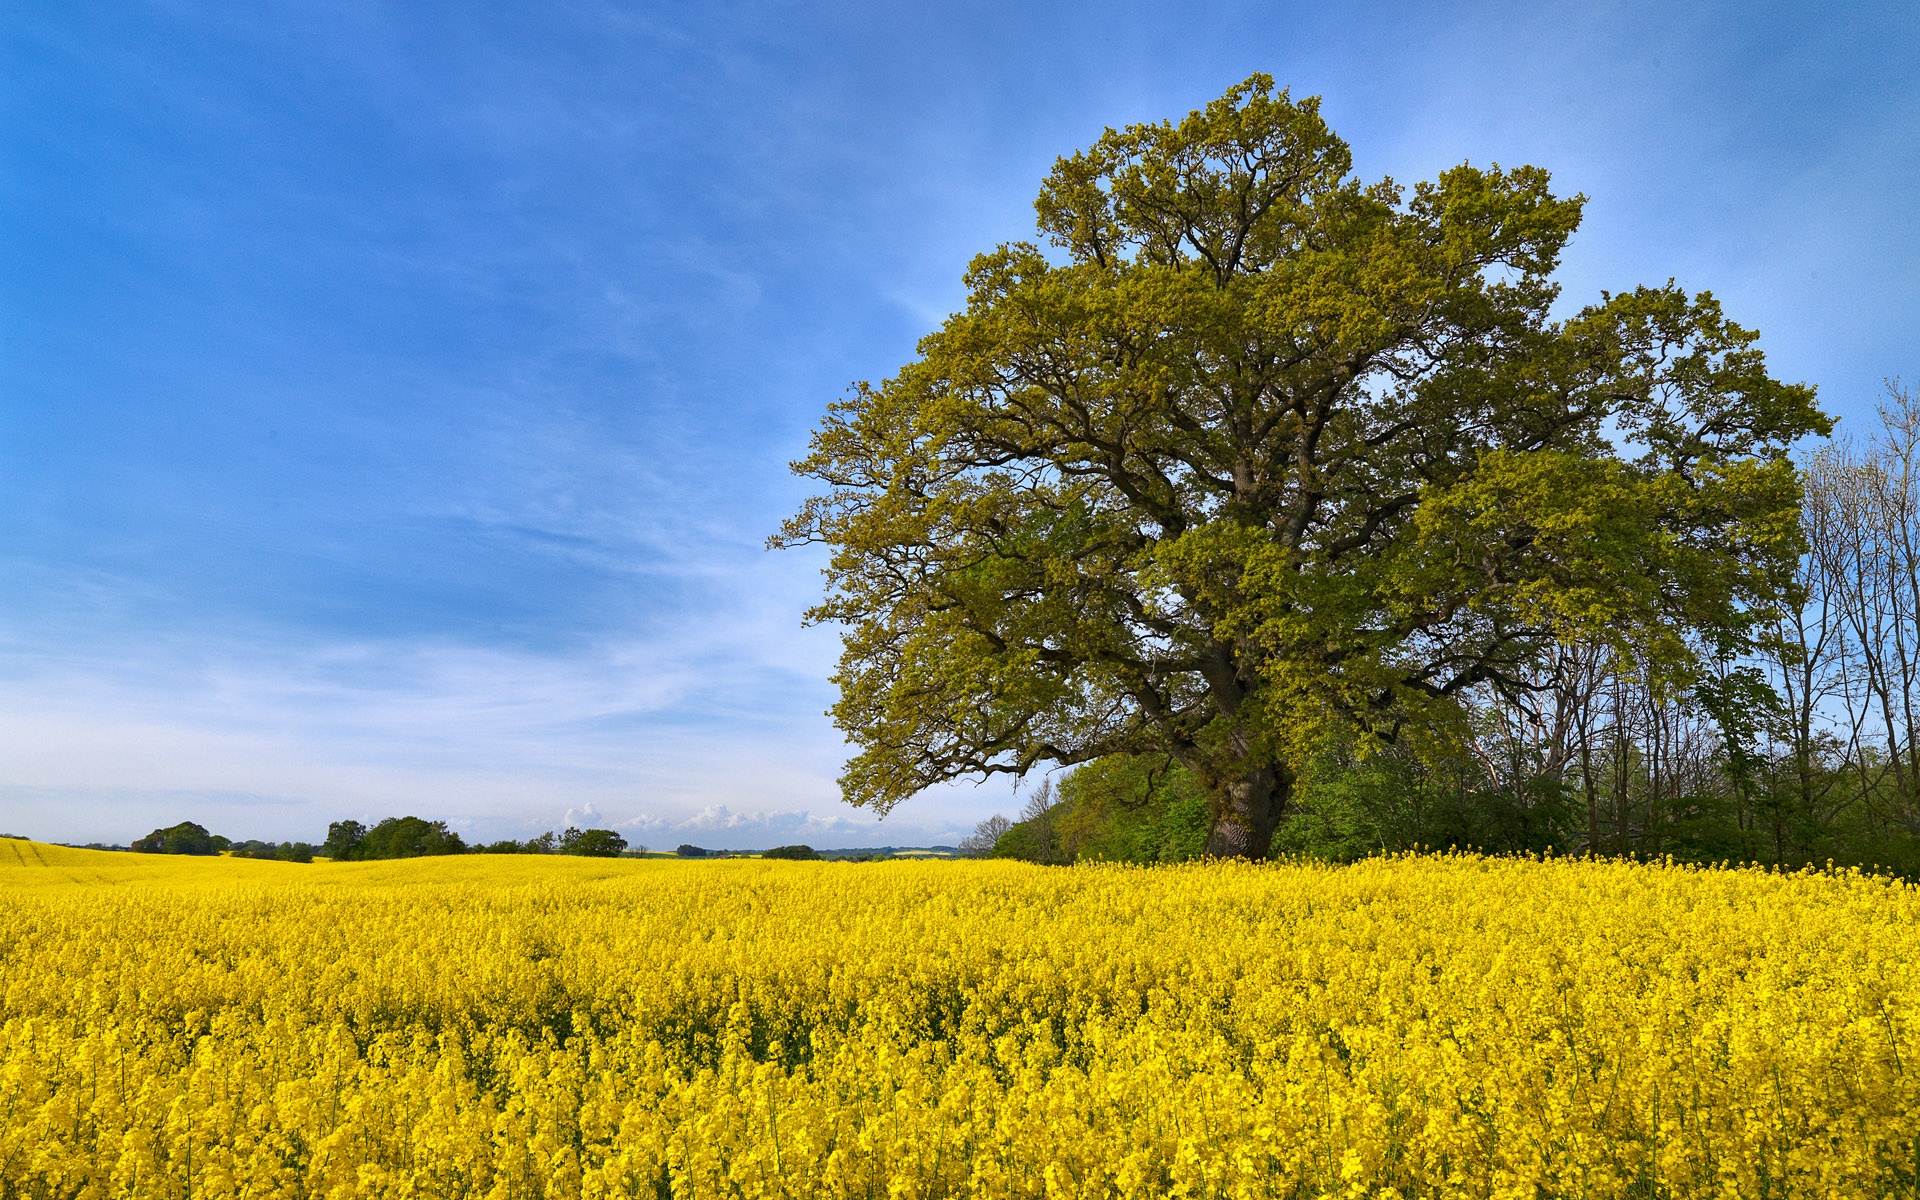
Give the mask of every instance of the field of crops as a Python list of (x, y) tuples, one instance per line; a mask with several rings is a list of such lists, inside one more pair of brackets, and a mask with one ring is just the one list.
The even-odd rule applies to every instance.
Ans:
[(441, 1196), (1872, 1196), (1913, 1194), (1920, 1119), (1920, 892), (1868, 878), (1435, 857), (1329, 866), (1041, 869), (1013, 863), (717, 863), (490, 857), (331, 865), (116, 855), (0, 841), (0, 1197)]

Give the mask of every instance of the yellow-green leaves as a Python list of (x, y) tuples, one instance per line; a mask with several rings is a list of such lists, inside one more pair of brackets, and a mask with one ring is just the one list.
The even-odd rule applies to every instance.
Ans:
[(1583, 198), (1554, 196), (1544, 169), (1458, 166), (1410, 190), (1352, 179), (1348, 152), (1317, 111), (1257, 75), (1185, 120), (1116, 130), (1056, 165), (1037, 200), (1040, 230), (1062, 254), (1011, 243), (973, 260), (967, 306), (926, 337), (900, 374), (834, 405), (798, 470), (827, 486), (777, 539), (831, 545), (827, 600), (812, 614), (846, 628), (836, 720), (860, 749), (844, 777), (848, 798), (883, 809), (932, 782), (1123, 753), (1171, 754), (1213, 793), (1217, 816), (1252, 835), (1215, 849), (1256, 855), (1286, 802), (1291, 768), (1337, 725), (1393, 737), (1449, 722), (1463, 693), (1534, 687), (1535, 666), (1566, 638), (1631, 647), (1681, 681), (1703, 653), (1738, 648), (1779, 597), (1796, 552), (1797, 488), (1783, 455), (1794, 438), (1827, 428), (1808, 388), (1772, 380), (1750, 332), (1727, 320), (1716, 301), (1667, 286), (1608, 296), (1563, 324), (1551, 319), (1558, 255), (1578, 224)]

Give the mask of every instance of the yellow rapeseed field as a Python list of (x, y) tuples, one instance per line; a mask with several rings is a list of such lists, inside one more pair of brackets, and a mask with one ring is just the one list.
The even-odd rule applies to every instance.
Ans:
[(0, 1197), (266, 1197), (1809, 1196), (1914, 1195), (1920, 1145), (1920, 893), (1865, 877), (1449, 857), (1316, 866), (1040, 869), (1012, 863), (711, 863), (494, 857), (314, 865), (118, 856), (0, 840)]

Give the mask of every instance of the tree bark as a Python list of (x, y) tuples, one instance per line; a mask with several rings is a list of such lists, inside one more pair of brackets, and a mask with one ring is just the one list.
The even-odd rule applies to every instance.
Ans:
[(1212, 857), (1264, 860), (1268, 855), (1274, 833), (1290, 801), (1294, 780), (1291, 772), (1282, 767), (1258, 768), (1226, 785), (1222, 804), (1209, 835), (1206, 851)]

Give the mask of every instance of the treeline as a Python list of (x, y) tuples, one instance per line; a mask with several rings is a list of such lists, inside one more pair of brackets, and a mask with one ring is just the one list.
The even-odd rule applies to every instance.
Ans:
[(712, 850), (694, 845), (683, 843), (675, 848), (675, 856), (683, 858), (716, 858), (749, 857), (809, 861), (821, 859), (822, 855), (810, 846), (802, 844), (778, 846), (762, 852), (742, 851), (733, 851), (722, 849)]
[[(354, 820), (332, 822), (323, 844), (232, 841), (190, 821), (155, 831), (131, 844), (134, 852), (187, 855), (226, 855), (309, 863), (317, 856), (338, 861), (366, 861), (467, 854), (550, 854), (595, 857), (642, 856), (649, 853), (647, 846), (632, 843), (613, 830), (569, 828), (520, 841), (510, 839), (469, 845), (444, 822), (406, 816), (383, 819), (371, 827)], [(786, 845), (759, 852), (706, 848), (684, 843), (673, 852), (680, 858), (724, 858), (743, 857), (811, 861), (828, 857), (866, 860), (889, 856), (895, 848), (884, 847), (857, 854), (844, 851), (823, 853), (805, 844)], [(127, 849), (123, 847), (93, 846), (98, 849)]]
[(646, 853), (646, 846), (634, 846), (614, 830), (569, 828), (559, 833), (549, 832), (525, 841), (503, 840), (469, 847), (445, 822), (408, 816), (383, 819), (370, 828), (353, 819), (331, 823), (326, 841), (317, 846), (302, 842), (232, 841), (190, 821), (155, 831), (131, 844), (133, 852), (186, 855), (220, 855), (310, 863), (318, 855), (337, 861), (363, 861), (474, 853), (501, 854), (553, 854), (604, 857)]
[[(1745, 657), (1720, 658), (1710, 672), (1685, 684), (1663, 683), (1655, 648), (1626, 656), (1600, 643), (1563, 645), (1533, 667), (1528, 687), (1502, 694), (1487, 686), (1467, 694), (1464, 723), (1448, 745), (1416, 747), (1360, 738), (1328, 746), (1300, 772), (1291, 812), (1276, 835), (1272, 852), (1342, 860), (1417, 847), (1662, 857), (1699, 862), (1869, 866), (1920, 877), (1920, 394), (1891, 384), (1872, 434), (1861, 440), (1836, 439), (1803, 464), (1806, 548), (1786, 611)], [(1056, 863), (1099, 858), (1161, 862), (1200, 854), (1207, 818), (1207, 797), (1177, 763), (1153, 759), (1108, 759), (1082, 766), (1032, 795), (1020, 820), (982, 823), (966, 851)]]
[(130, 849), (135, 852), (208, 856), (226, 854), (236, 857), (278, 860), (305, 863), (311, 862), (316, 852), (316, 847), (304, 842), (273, 843), (255, 840), (236, 841), (211, 833), (199, 824), (188, 821), (163, 829), (158, 829), (132, 843)]
[[(334, 861), (364, 861), (471, 853), (494, 854), (559, 854), (596, 857), (616, 857), (631, 849), (626, 839), (613, 830), (568, 828), (559, 834), (549, 832), (524, 841), (504, 840), (469, 847), (446, 823), (409, 816), (386, 819), (369, 828), (354, 820), (331, 823), (324, 851)], [(645, 847), (636, 847), (636, 853), (645, 853)]]

